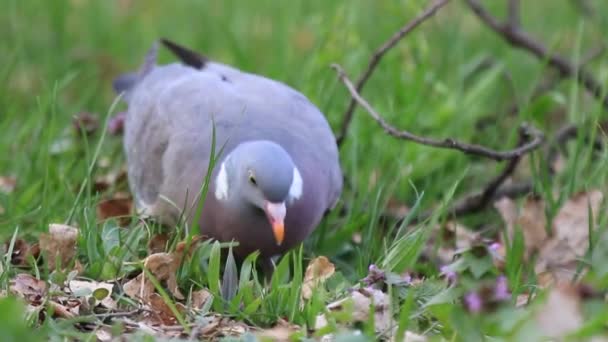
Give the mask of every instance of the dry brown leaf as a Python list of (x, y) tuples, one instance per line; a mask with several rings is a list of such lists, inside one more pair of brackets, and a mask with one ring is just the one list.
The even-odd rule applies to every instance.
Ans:
[[(176, 298), (182, 300), (184, 297), (179, 290), (177, 283), (176, 274), (178, 268), (183, 254), (183, 246), (180, 251), (172, 253), (156, 253), (148, 256), (144, 261), (144, 267), (149, 270), (152, 275), (160, 282), (165, 282), (172, 295)], [(143, 272), (135, 278), (131, 280), (124, 285), (124, 290), (126, 294), (133, 298), (139, 298), (145, 301), (154, 293), (154, 286), (145, 276)]]
[(9, 194), (13, 192), (16, 186), (17, 181), (16, 177), (10, 176), (0, 176), (0, 192), (2, 193)]
[(581, 306), (581, 299), (575, 287), (571, 285), (564, 284), (553, 288), (549, 292), (547, 300), (535, 315), (535, 319), (541, 332), (547, 337), (556, 338), (564, 337), (567, 334), (576, 330), (582, 326), (584, 322)]
[[(173, 312), (169, 306), (159, 294), (153, 293), (148, 299), (147, 303), (150, 307), (152, 311), (153, 315), (151, 316), (155, 322), (153, 323), (161, 323), (165, 325), (173, 325), (179, 322), (178, 321)], [(186, 308), (180, 303), (176, 302), (175, 305), (180, 314), (184, 314), (186, 312)]]
[(116, 193), (113, 197), (105, 200), (98, 203), (96, 208), (97, 216), (98, 220), (105, 220), (111, 218), (117, 218), (118, 222), (121, 226), (126, 226), (130, 223), (131, 219), (131, 214), (133, 207), (133, 203), (131, 198), (127, 195), (120, 193)]
[(113, 171), (103, 175), (96, 178), (92, 189), (96, 192), (104, 192), (111, 188), (121, 187), (124, 183), (126, 186), (127, 178), (127, 171), (125, 167), (123, 167), (118, 170)]
[[(437, 252), (437, 256), (441, 264), (447, 264), (452, 262), (457, 252), (471, 247), (478, 244), (482, 239), (480, 234), (465, 226), (456, 222), (450, 221), (445, 224), (437, 227), (438, 234), (441, 238), (441, 245)], [(434, 244), (427, 244), (428, 254), (434, 254)]]
[(590, 225), (589, 208), (592, 212), (593, 218), (597, 218), (599, 213), (600, 206), (603, 200), (603, 195), (601, 191), (595, 190), (584, 192), (575, 195), (566, 202), (560, 209), (553, 221), (553, 227), (554, 237), (560, 240), (566, 241), (576, 254), (582, 256), (587, 252), (589, 239), (588, 237), (589, 223)]
[(317, 286), (325, 281), (334, 274), (335, 270), (335, 266), (329, 261), (327, 257), (323, 256), (320, 256), (310, 261), (306, 269), (305, 276), (303, 281), (301, 293), (301, 299), (306, 300), (311, 299), (313, 291)]
[[(31, 256), (33, 259), (37, 259), (40, 253), (40, 249), (38, 244), (34, 244), (30, 246), (29, 243), (22, 239), (16, 239), (14, 244), (12, 253), (11, 258), (11, 264), (18, 266), (27, 266), (27, 261)], [(5, 250), (8, 251), (10, 244), (10, 240), (5, 242)]]
[(538, 252), (535, 267), (540, 287), (546, 287), (554, 284), (572, 280), (577, 268), (580, 258), (586, 254), (588, 247), (590, 220), (589, 213), (590, 208), (593, 218), (597, 217), (604, 197), (601, 191), (597, 190), (578, 193), (564, 203), (555, 217), (551, 229), (551, 236), (547, 236), (544, 201), (535, 199), (527, 199), (522, 209), (518, 210), (515, 204), (511, 199), (504, 198), (496, 202), (495, 206), (501, 215), (506, 224), (508, 233), (512, 237), (516, 226), (521, 227), (525, 241), (527, 258), (533, 253)]
[(71, 261), (72, 262), (76, 255), (76, 241), (79, 233), (78, 229), (67, 225), (59, 224), (49, 224), (49, 233), (40, 234), (39, 240), (40, 250), (45, 256), (50, 269), (55, 269), (57, 259), (59, 261), (61, 269), (67, 267)]
[(289, 337), (301, 329), (299, 326), (292, 324), (283, 319), (279, 319), (277, 323), (274, 327), (264, 330), (260, 331), (255, 335), (262, 341), (271, 341), (284, 342), (291, 341), (293, 340)]
[(28, 302), (35, 305), (40, 305), (44, 296), (45, 296), (47, 289), (47, 284), (43, 281), (36, 278), (29, 274), (22, 273), (16, 275), (10, 282), (10, 286), (9, 288), (10, 292), (24, 299)]
[(580, 259), (586, 254), (588, 247), (590, 219), (589, 210), (590, 208), (593, 218), (597, 218), (603, 198), (603, 193), (595, 189), (588, 192), (583, 192), (575, 195), (570, 199), (561, 207), (553, 221), (553, 236), (546, 241), (539, 254), (537, 264), (535, 268), (537, 273), (548, 272), (551, 276), (551, 281), (546, 281), (546, 284), (566, 282), (571, 280), (575, 274)]
[(191, 304), (193, 308), (197, 309), (201, 309), (206, 302), (212, 297), (211, 293), (207, 290), (206, 289), (202, 289), (197, 291), (193, 291), (191, 294)]
[(149, 241), (148, 244), (148, 253), (151, 254), (160, 253), (165, 252), (169, 239), (169, 235), (165, 233), (155, 234)]
[[(377, 289), (369, 287), (352, 291), (349, 297), (334, 302), (327, 305), (327, 309), (331, 311), (340, 311), (345, 309), (345, 305), (350, 301), (352, 302), (351, 314), (354, 322), (364, 322), (368, 321), (370, 313), (370, 307), (373, 301), (375, 331), (382, 334), (390, 333), (396, 325), (390, 309), (390, 299), (388, 295)], [(316, 317), (315, 328), (317, 330), (322, 328), (327, 325), (327, 321), (324, 315), (322, 314)]]
[(107, 327), (99, 327), (95, 332), (95, 337), (96, 335), (98, 341), (103, 342), (108, 342), (113, 340), (113, 338), (112, 334)]
[(123, 289), (125, 294), (134, 299), (139, 299), (145, 302), (150, 296), (154, 291), (154, 285), (149, 281), (145, 281), (145, 277), (143, 272), (123, 285)]

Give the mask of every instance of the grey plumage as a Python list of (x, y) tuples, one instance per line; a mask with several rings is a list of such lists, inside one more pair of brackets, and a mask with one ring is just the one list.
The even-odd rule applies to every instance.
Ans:
[[(264, 258), (282, 253), (305, 239), (318, 224), (326, 210), (334, 206), (342, 190), (342, 177), (335, 140), (325, 117), (306, 97), (282, 83), (212, 61), (165, 39), (162, 43), (183, 60), (183, 64), (178, 63), (156, 66), (156, 47), (152, 48), (139, 72), (118, 78), (114, 85), (117, 91), (123, 92), (128, 105), (124, 141), (130, 185), (139, 209), (172, 225), (182, 212), (191, 220), (196, 206), (196, 195), (200, 189), (209, 163), (212, 131), (215, 125), (217, 146), (225, 146), (211, 177), (210, 190), (205, 200), (200, 222), (201, 232), (223, 241), (237, 240), (241, 246), (235, 251), (242, 256), (258, 249)], [(285, 240), (278, 244), (264, 204), (285, 202)], [(290, 198), (297, 194), (297, 177), (303, 182), (300, 198)], [(217, 184), (223, 180), (227, 182), (230, 195), (222, 196), (225, 190)], [(228, 171), (220, 177), (222, 164)], [(275, 207), (271, 213), (282, 214)]]

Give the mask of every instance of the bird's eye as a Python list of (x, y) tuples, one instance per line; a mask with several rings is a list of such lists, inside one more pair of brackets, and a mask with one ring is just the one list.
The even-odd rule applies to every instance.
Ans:
[(257, 185), (257, 182), (254, 175), (252, 171), (249, 171), (248, 176), (249, 181), (253, 186)]

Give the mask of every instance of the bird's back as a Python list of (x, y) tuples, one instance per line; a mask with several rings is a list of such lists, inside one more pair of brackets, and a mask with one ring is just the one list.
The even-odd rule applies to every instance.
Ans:
[(271, 140), (282, 146), (290, 155), (299, 168), (310, 195), (304, 199), (311, 202), (305, 210), (324, 211), (334, 205), (341, 191), (342, 178), (335, 141), (329, 125), (320, 111), (300, 93), (283, 84), (258, 75), (242, 72), (236, 69), (219, 63), (208, 62), (200, 69), (176, 63), (152, 68), (134, 86), (128, 98), (129, 106), (126, 125), (125, 146), (128, 161), (131, 187), (141, 205), (148, 206), (156, 202), (160, 194), (174, 202), (166, 206), (183, 209), (192, 203), (193, 196), (198, 192), (207, 169), (211, 148), (212, 133), (215, 129), (217, 152), (223, 147), (223, 155), (227, 154), (241, 142), (252, 140)]

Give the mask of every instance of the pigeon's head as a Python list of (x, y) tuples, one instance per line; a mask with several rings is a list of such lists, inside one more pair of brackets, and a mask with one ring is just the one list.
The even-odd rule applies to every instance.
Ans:
[(265, 215), (273, 231), (274, 236), (278, 245), (282, 244), (284, 237), (284, 223), (288, 205), (302, 196), (302, 178), (298, 169), (288, 153), (279, 145), (271, 141), (259, 140), (239, 144), (233, 151), (228, 154), (221, 164), (215, 180), (215, 195), (218, 200), (227, 202), (238, 208), (249, 208)]

